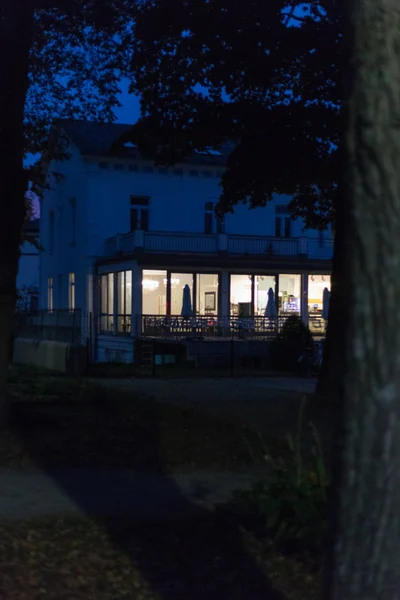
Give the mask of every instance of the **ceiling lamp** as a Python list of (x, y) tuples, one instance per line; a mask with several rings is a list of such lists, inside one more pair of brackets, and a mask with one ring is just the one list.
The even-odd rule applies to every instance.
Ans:
[(159, 285), (160, 285), (158, 281), (155, 280), (145, 279), (143, 280), (142, 281), (142, 285), (144, 290), (153, 291), (157, 289), (158, 289)]

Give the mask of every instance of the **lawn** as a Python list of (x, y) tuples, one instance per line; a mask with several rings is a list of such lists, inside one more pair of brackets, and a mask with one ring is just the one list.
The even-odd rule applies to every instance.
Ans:
[(228, 598), (236, 600), (317, 600), (321, 582), (319, 577), (307, 574), (297, 561), (277, 555), (269, 543), (260, 543), (248, 532), (232, 527), (220, 527), (211, 519), (139, 529), (126, 522), (117, 521), (100, 524), (88, 518), (51, 518), (8, 524), (0, 524), (0, 552), (2, 572), (2, 592), (6, 600), (29, 600), (46, 597), (50, 600), (183, 600), (224, 600)]
[[(219, 519), (219, 513), (203, 511), (197, 520), (139, 525), (126, 519), (95, 519), (91, 517), (52, 517), (0, 523), (0, 563), (4, 574), (1, 600), (20, 600), (40, 598), (74, 600), (130, 599), (141, 600), (226, 600), (289, 600), (318, 599), (321, 579), (295, 558), (281, 555), (270, 541), (240, 521)], [(296, 423), (293, 397), (289, 398), (286, 410), (283, 398), (278, 408), (264, 407), (263, 431), (259, 432), (241, 422), (239, 413), (232, 418), (208, 414), (200, 408), (173, 405), (127, 390), (109, 389), (91, 384), (82, 379), (54, 377), (26, 369), (11, 372), (9, 389), (14, 401), (10, 427), (0, 440), (0, 466), (21, 469), (36, 466), (44, 470), (60, 467), (123, 468), (163, 474), (174, 471), (195, 471), (200, 468), (214, 471), (241, 470), (265, 464), (265, 453), (285, 456), (287, 429), (293, 430)]]
[[(25, 373), (23, 377), (12, 377), (10, 389), (14, 401), (10, 428), (0, 441), (0, 466), (17, 468), (37, 465), (48, 467), (62, 466), (75, 467), (113, 467), (162, 472), (179, 469), (196, 469), (231, 470), (253, 465), (255, 461), (262, 464), (263, 459), (257, 434), (239, 423), (228, 422), (221, 418), (211, 417), (196, 409), (158, 403), (155, 399), (123, 390), (107, 390), (81, 380), (62, 377), (34, 376)], [(249, 452), (249, 441), (255, 450), (252, 456)]]

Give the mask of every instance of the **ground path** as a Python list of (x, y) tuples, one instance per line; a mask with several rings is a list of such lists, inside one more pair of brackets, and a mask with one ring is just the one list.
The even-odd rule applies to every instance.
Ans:
[[(39, 470), (19, 471), (4, 468), (0, 469), (0, 519), (19, 519), (47, 515), (78, 513), (103, 514), (134, 512), (139, 520), (148, 518), (153, 519), (157, 513), (161, 517), (170, 517), (174, 514), (183, 516), (193, 508), (199, 507), (211, 509), (218, 503), (227, 501), (235, 490), (244, 489), (266, 473), (259, 467), (244, 471), (214, 473), (199, 471), (144, 476), (128, 470), (59, 469), (45, 473)], [(303, 394), (312, 392), (315, 386), (315, 380), (286, 378), (206, 379), (169, 380), (151, 379), (108, 379), (95, 378), (94, 382), (115, 389), (128, 389), (155, 397), (157, 401), (199, 408), (210, 414), (221, 418), (239, 420), (252, 426), (263, 428), (263, 420), (268, 421), (269, 410), (262, 411), (273, 402), (278, 411), (283, 399), (291, 398), (295, 411)]]
[(260, 468), (244, 472), (234, 472), (209, 473), (204, 471), (192, 473), (176, 473), (165, 475), (141, 475), (129, 470), (91, 470), (83, 469), (59, 469), (45, 473), (40, 470), (16, 471), (9, 469), (0, 469), (0, 520), (9, 520), (73, 514), (89, 514), (93, 516), (133, 515), (140, 524), (146, 520), (180, 518), (191, 516), (199, 509), (213, 510), (216, 505), (228, 501), (236, 489), (245, 489), (264, 474)]

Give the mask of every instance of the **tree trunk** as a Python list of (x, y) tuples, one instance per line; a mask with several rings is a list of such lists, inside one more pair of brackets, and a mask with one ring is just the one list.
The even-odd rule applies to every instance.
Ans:
[(24, 197), (27, 187), (23, 168), (24, 146), (24, 110), (28, 85), (29, 55), (32, 40), (33, 20), (33, 12), (31, 0), (2, 0), (0, 10), (0, 51), (2, 62), (0, 70), (1, 107), (0, 114), (0, 156), (1, 208), (0, 231), (0, 427), (6, 423), (8, 412), (8, 405), (6, 391), (7, 372), (10, 355), (11, 341), (16, 294), (16, 280), (20, 250), (21, 233), (24, 221), (25, 205)]
[(347, 184), (343, 187), (345, 224), (344, 245), (346, 256), (342, 290), (346, 290), (344, 322), (346, 331), (340, 359), (345, 430), (343, 438), (344, 444), (340, 474), (339, 501), (336, 507), (336, 543), (325, 598), (329, 600), (396, 600), (400, 598), (400, 313), (398, 305), (400, 293), (400, 4), (397, 0), (354, 0), (350, 14), (352, 54), (345, 147), (347, 158)]

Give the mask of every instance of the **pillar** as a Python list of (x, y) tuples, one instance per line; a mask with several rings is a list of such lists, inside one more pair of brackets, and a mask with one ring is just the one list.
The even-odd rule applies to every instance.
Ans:
[(308, 313), (308, 281), (309, 277), (308, 273), (303, 273), (301, 276), (301, 317), (303, 322), (307, 327), (309, 322)]
[(230, 288), (229, 290), (230, 280), (229, 274), (226, 270), (221, 273), (221, 304), (219, 313), (221, 318), (228, 320), (230, 315)]
[(141, 333), (142, 307), (142, 268), (135, 262), (132, 266), (132, 327), (131, 334), (133, 338), (140, 337)]

